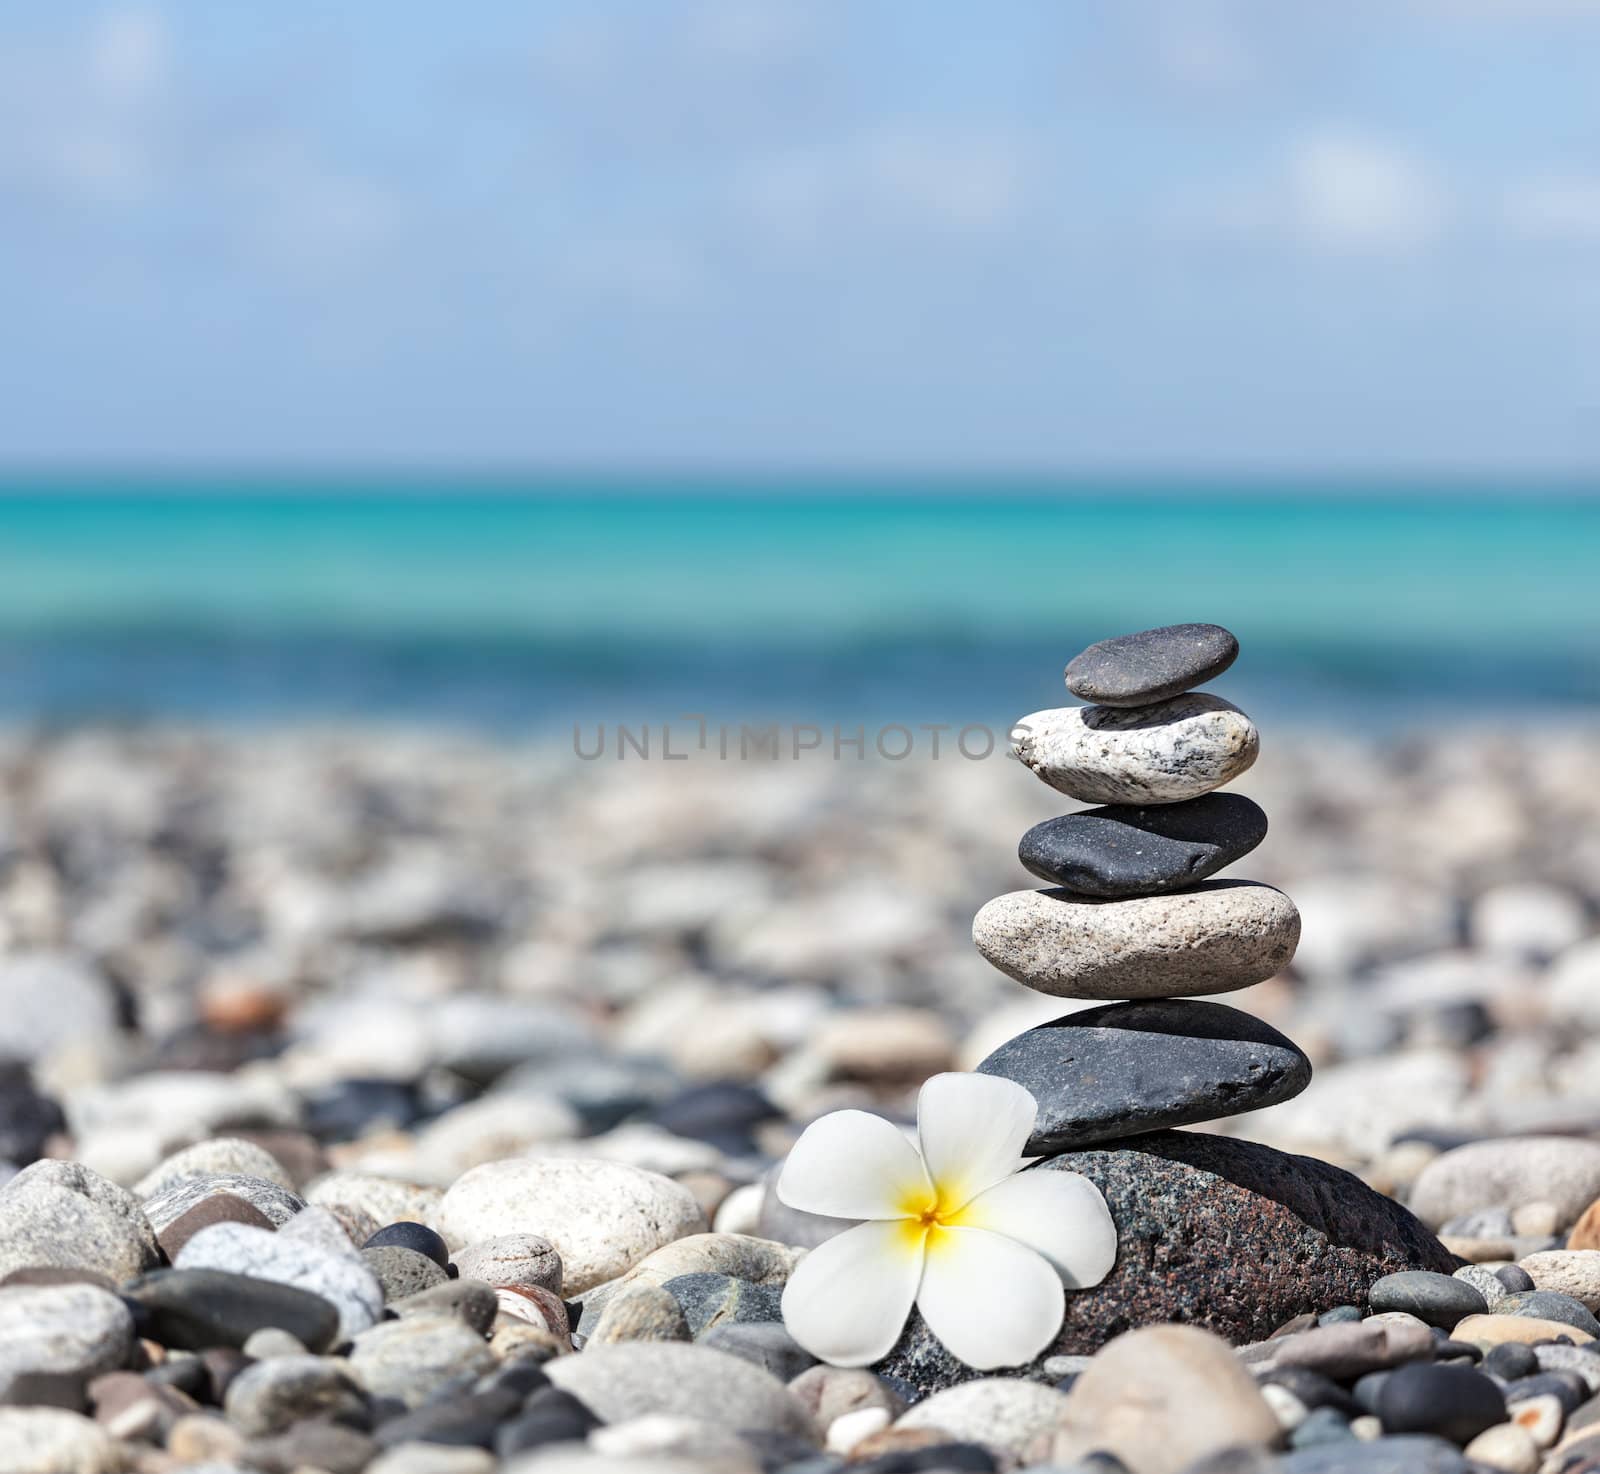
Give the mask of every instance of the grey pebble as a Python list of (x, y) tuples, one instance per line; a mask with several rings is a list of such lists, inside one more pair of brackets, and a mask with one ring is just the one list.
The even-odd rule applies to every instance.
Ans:
[(798, 1344), (780, 1322), (725, 1322), (708, 1329), (698, 1338), (698, 1344), (739, 1357), (762, 1368), (786, 1384), (818, 1363), (818, 1359)]
[(1311, 1080), (1311, 1062), (1288, 1038), (1254, 1016), (1218, 1003), (1175, 999), (1117, 1003), (1077, 1012), (1017, 1034), (978, 1064), (978, 1071), (1010, 1079), (1032, 1092), (1040, 1107), (1025, 1154), (1042, 1155), (1152, 1130), (1193, 1124), (1264, 1107), (1297, 1096)]
[(1476, 1287), (1462, 1279), (1446, 1274), (1419, 1270), (1399, 1272), (1385, 1276), (1373, 1284), (1368, 1293), (1368, 1304), (1375, 1312), (1402, 1311), (1415, 1315), (1430, 1325), (1450, 1331), (1464, 1316), (1487, 1313), (1489, 1307), (1485, 1297)]
[(279, 1434), (302, 1420), (322, 1416), (346, 1421), (361, 1416), (365, 1401), (338, 1361), (302, 1353), (260, 1360), (242, 1370), (229, 1385), (223, 1404), (228, 1417), (248, 1438)]
[(532, 1285), (560, 1294), (562, 1287), (562, 1266), (559, 1254), (548, 1240), (533, 1234), (515, 1234), (496, 1237), (467, 1244), (455, 1253), (453, 1260), (461, 1277), (478, 1279), (497, 1287)]
[(1509, 1293), (1495, 1307), (1494, 1314), (1531, 1317), (1558, 1322), (1586, 1332), (1592, 1337), (1600, 1337), (1600, 1321), (1576, 1298), (1556, 1292), (1533, 1290)]
[(360, 1250), (362, 1260), (378, 1281), (385, 1302), (393, 1302), (449, 1282), (447, 1274), (436, 1262), (416, 1250), (393, 1245)]
[(80, 1164), (46, 1159), (25, 1167), (0, 1188), (0, 1277), (25, 1267), (52, 1266), (93, 1270), (117, 1284), (162, 1261), (152, 1226), (136, 1197), (125, 1189)]
[(1214, 679), (1230, 667), (1240, 651), (1237, 638), (1223, 627), (1207, 623), (1186, 623), (1155, 628), (1105, 639), (1087, 647), (1069, 662), (1064, 673), (1068, 689), (1083, 700), (1118, 707), (1141, 706), (1171, 698)]
[(351, 1375), (374, 1397), (398, 1399), (411, 1409), (419, 1406), (446, 1385), (462, 1377), (483, 1375), (499, 1365), (483, 1336), (453, 1314), (434, 1313), (376, 1325), (355, 1338), (348, 1358)]
[(179, 1218), (208, 1198), (223, 1194), (245, 1200), (280, 1228), (307, 1206), (302, 1198), (278, 1183), (246, 1174), (227, 1172), (184, 1177), (144, 1201), (144, 1212), (158, 1235)]
[(499, 1300), (493, 1287), (479, 1280), (460, 1278), (416, 1293), (390, 1304), (389, 1309), (399, 1317), (444, 1313), (453, 1315), (486, 1336), (492, 1328), (499, 1311)]
[(126, 1303), (109, 1291), (85, 1284), (0, 1288), (0, 1384), (21, 1376), (48, 1374), (82, 1377), (124, 1366), (134, 1339), (134, 1322)]
[(692, 1336), (697, 1338), (710, 1329), (725, 1324), (744, 1322), (777, 1322), (782, 1320), (781, 1286), (765, 1286), (731, 1276), (711, 1273), (698, 1273), (678, 1276), (666, 1281), (663, 1288), (676, 1299), (682, 1308)]

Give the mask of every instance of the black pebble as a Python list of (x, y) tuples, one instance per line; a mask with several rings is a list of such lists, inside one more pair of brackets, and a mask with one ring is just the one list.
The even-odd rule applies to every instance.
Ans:
[(1591, 1395), (1587, 1383), (1576, 1373), (1564, 1371), (1554, 1371), (1539, 1373), (1513, 1381), (1506, 1387), (1504, 1395), (1508, 1404), (1526, 1400), (1541, 1395), (1553, 1395), (1560, 1402), (1565, 1413), (1570, 1414), (1587, 1401)]
[(1538, 1371), (1538, 1359), (1530, 1346), (1519, 1343), (1503, 1343), (1491, 1348), (1484, 1359), (1484, 1370), (1510, 1381), (1535, 1375)]
[(448, 1247), (442, 1237), (435, 1231), (422, 1224), (410, 1221), (400, 1221), (381, 1228), (366, 1241), (363, 1248), (396, 1247), (407, 1248), (424, 1255), (442, 1268), (448, 1267), (450, 1258)]
[(1099, 641), (1075, 656), (1066, 667), (1065, 678), (1069, 691), (1084, 700), (1115, 707), (1146, 705), (1174, 697), (1217, 677), (1230, 667), (1240, 650), (1236, 637), (1217, 624), (1191, 623), (1160, 627)]
[(0, 1159), (21, 1167), (29, 1165), (40, 1157), (49, 1136), (66, 1131), (66, 1124), (60, 1105), (36, 1089), (28, 1066), (20, 1061), (0, 1059)]
[(1296, 1449), (1306, 1448), (1324, 1444), (1352, 1441), (1355, 1436), (1351, 1430), (1349, 1419), (1336, 1409), (1328, 1406), (1323, 1406), (1310, 1411), (1305, 1419), (1290, 1433), (1289, 1444)]
[(1107, 805), (1047, 820), (1028, 829), (1019, 844), (1019, 862), (1035, 876), (1078, 894), (1104, 899), (1149, 895), (1195, 885), (1252, 851), (1266, 835), (1269, 823), (1263, 809), (1240, 794), (1213, 793), (1167, 805)]
[(378, 1429), (376, 1440), (382, 1448), (408, 1442), (492, 1448), (502, 1422), (519, 1408), (522, 1399), (512, 1390), (501, 1390), (434, 1400), (414, 1410), (384, 1421)]
[(1523, 1293), (1534, 1290), (1536, 1286), (1528, 1272), (1519, 1265), (1507, 1264), (1493, 1271), (1496, 1277), (1509, 1293)]
[(588, 1407), (576, 1398), (554, 1387), (535, 1392), (525, 1403), (522, 1415), (500, 1427), (494, 1441), (494, 1453), (504, 1460), (519, 1452), (549, 1443), (580, 1441), (601, 1422)]
[(1490, 1378), (1471, 1368), (1412, 1363), (1394, 1370), (1378, 1390), (1377, 1411), (1386, 1433), (1433, 1433), (1463, 1446), (1488, 1428), (1506, 1420), (1506, 1405), (1501, 1391)]
[(1262, 1380), (1282, 1387), (1294, 1395), (1308, 1410), (1323, 1406), (1331, 1407), (1350, 1417), (1358, 1416), (1364, 1409), (1349, 1392), (1328, 1376), (1307, 1368), (1285, 1367), (1273, 1370)]

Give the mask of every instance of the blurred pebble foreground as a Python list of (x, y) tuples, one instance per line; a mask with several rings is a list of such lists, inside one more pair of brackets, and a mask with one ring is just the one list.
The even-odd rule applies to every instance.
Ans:
[[(566, 741), (521, 747), (434, 733), (308, 729), (278, 732), (84, 731), (0, 738), (0, 1058), (0, 1403), (0, 1469), (368, 1469), (385, 1474), (472, 1474), (529, 1467), (547, 1444), (651, 1468), (983, 1468), (1042, 1462), (1082, 1357), (1051, 1358), (1056, 1384), (982, 1381), (921, 1401), (892, 1378), (814, 1366), (778, 1325), (777, 1294), (798, 1249), (820, 1237), (763, 1191), (767, 1176), (806, 1121), (856, 1105), (906, 1118), (926, 1075), (975, 1065), (1003, 1041), (1076, 1005), (1023, 992), (973, 952), (970, 919), (984, 898), (1029, 884), (1010, 838), (1072, 806), (1005, 760), (580, 761)], [(1279, 1452), (1225, 1468), (1330, 1471), (1391, 1465), (1304, 1461), (1319, 1442), (1415, 1436), (1402, 1470), (1600, 1468), (1547, 1453), (1600, 1387), (1600, 1355), (1513, 1403), (1508, 1388), (1579, 1354), (1592, 1334), (1553, 1301), (1600, 1307), (1600, 1130), (1600, 732), (1548, 727), (1369, 739), (1334, 729), (1270, 734), (1257, 764), (1236, 784), (1272, 816), (1248, 874), (1294, 895), (1304, 930), (1289, 972), (1226, 999), (1293, 1037), (1317, 1066), (1303, 1095), (1202, 1128), (1325, 1159), (1408, 1204), (1498, 1294), (1547, 1294), (1523, 1319), (1556, 1330), (1530, 1349), (1450, 1331), (1427, 1284), (1385, 1306), (1388, 1341), (1368, 1319), (1326, 1353), (1240, 1352), (1250, 1396), (1271, 1404)], [(1158, 1474), (1188, 1466), (1184, 1398), (1228, 1405), (1181, 1343), (1146, 1359), (1166, 1377), (1146, 1459), (1081, 1467)], [(1438, 1410), (1482, 1389), (1403, 1387), (1424, 1413), (1368, 1408), (1355, 1377), (1472, 1370), (1505, 1400), (1465, 1435)], [(206, 1303), (204, 1274), (221, 1270), (315, 1292), (339, 1312), (337, 1326), (288, 1301), (259, 1311)], [(1513, 1321), (1480, 1279), (1420, 1274), (1461, 1286)], [(1470, 1464), (1458, 1450), (1480, 1434), (1505, 1447)], [(921, 1448), (957, 1462), (904, 1463)]]

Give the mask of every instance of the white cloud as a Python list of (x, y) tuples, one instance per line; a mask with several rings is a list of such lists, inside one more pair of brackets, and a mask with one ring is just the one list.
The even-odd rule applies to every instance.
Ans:
[(1505, 218), (1513, 233), (1527, 239), (1541, 241), (1591, 243), (1600, 242), (1600, 174), (1554, 173), (1538, 175), (1511, 190), (1505, 203)]
[(1315, 245), (1332, 250), (1382, 253), (1407, 252), (1426, 246), (1440, 236), (1449, 210), (1444, 189), (1425, 162), (1400, 146), (1372, 135), (1341, 129), (1324, 129), (1300, 139), (1291, 149), (1288, 171), (1289, 197), (1296, 231)]

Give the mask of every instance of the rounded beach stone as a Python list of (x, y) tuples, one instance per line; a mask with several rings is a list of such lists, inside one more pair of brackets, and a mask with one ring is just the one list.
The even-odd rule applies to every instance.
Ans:
[(1042, 1155), (1147, 1131), (1190, 1124), (1261, 1108), (1299, 1095), (1311, 1078), (1311, 1063), (1291, 1041), (1255, 1017), (1219, 1004), (1186, 1000), (1161, 1000), (1115, 1004), (1087, 1009), (1034, 1028), (1008, 1041), (979, 1064), (978, 1071), (1011, 1079), (1033, 1093), (1039, 1109), (1026, 1154)]
[(1300, 936), (1300, 916), (1290, 898), (1273, 887), (1247, 881), (1210, 881), (1184, 892), (1114, 901), (1087, 900), (1060, 890), (1016, 891), (991, 899), (974, 917), (973, 938), (979, 952), (997, 969), (1037, 991), (1057, 996), (1102, 999), (1187, 997), (1236, 990), (1271, 978), (1291, 961)]
[(1078, 894), (1107, 899), (1151, 894), (1197, 884), (1254, 849), (1267, 834), (1267, 817), (1258, 805), (1242, 795), (1215, 793), (1175, 804), (1105, 806), (1047, 820), (1026, 831), (1018, 847), (1019, 860), (1033, 875)]
[(29, 1407), (16, 1408), (0, 1407), (0, 1444), (7, 1474), (118, 1474), (126, 1468), (119, 1443), (93, 1421), (75, 1412), (51, 1408)]
[(1066, 1466), (1098, 1450), (1111, 1453), (1142, 1474), (1176, 1474), (1191, 1463), (1221, 1450), (1275, 1447), (1280, 1437), (1278, 1420), (1255, 1383), (1223, 1339), (1190, 1326), (1162, 1325), (1132, 1331), (1114, 1340), (1081, 1372), (1065, 1402), (1060, 1429), (1050, 1443), (1049, 1464)]
[(149, 1334), (166, 1346), (202, 1350), (214, 1347), (242, 1347), (254, 1332), (269, 1327), (285, 1329), (312, 1351), (326, 1350), (336, 1339), (339, 1327), (339, 1312), (327, 1299), (303, 1289), (266, 1279), (210, 1269), (158, 1270), (124, 1289), (124, 1294), (144, 1309)]
[(0, 1288), (0, 1384), (18, 1375), (47, 1373), (86, 1376), (125, 1365), (134, 1337), (133, 1319), (126, 1304), (118, 1296), (89, 1284)]
[(239, 1174), (271, 1182), (292, 1193), (294, 1184), (278, 1160), (257, 1144), (237, 1138), (219, 1137), (197, 1143), (166, 1158), (136, 1184), (133, 1190), (142, 1200), (154, 1197), (187, 1178), (212, 1176), (223, 1173)]
[(1377, 1412), (1386, 1433), (1432, 1433), (1463, 1445), (1490, 1427), (1506, 1421), (1505, 1398), (1491, 1378), (1469, 1367), (1414, 1363), (1396, 1369), (1387, 1376), (1377, 1393)]
[(607, 1299), (592, 1327), (586, 1313), (583, 1324), (586, 1330), (586, 1347), (628, 1341), (690, 1341), (692, 1336), (683, 1306), (677, 1298), (660, 1285), (643, 1280), (624, 1284)]
[(1015, 724), (1012, 750), (1023, 763), (1051, 787), (1085, 803), (1138, 805), (1170, 803), (1196, 798), (1226, 784), (1248, 769), (1258, 756), (1259, 736), (1251, 719), (1229, 703), (1205, 694), (1188, 694), (1150, 706), (1127, 709), (1098, 706), (1051, 709), (1030, 714)]
[(375, 1326), (356, 1337), (349, 1356), (350, 1372), (373, 1397), (393, 1398), (412, 1408), (419, 1406), (446, 1384), (461, 1377), (482, 1375), (495, 1369), (497, 1360), (482, 1336), (456, 1316), (441, 1313), (415, 1316)]
[(119, 1283), (160, 1262), (161, 1254), (153, 1229), (138, 1201), (128, 1190), (78, 1163), (45, 1159), (27, 1166), (0, 1188), (0, 1277), (22, 1268), (42, 1266), (91, 1270)]
[(239, 1223), (270, 1231), (276, 1227), (272, 1220), (244, 1199), (227, 1193), (218, 1193), (204, 1198), (162, 1228), (157, 1237), (169, 1260), (175, 1260), (190, 1239), (205, 1229), (224, 1222)]
[(1065, 680), (1068, 689), (1082, 700), (1115, 707), (1141, 706), (1175, 697), (1217, 677), (1232, 665), (1240, 649), (1236, 637), (1222, 626), (1205, 623), (1188, 623), (1155, 628), (1102, 640), (1085, 648), (1066, 665)]
[(1494, 1313), (1503, 1316), (1524, 1316), (1566, 1324), (1593, 1338), (1600, 1337), (1600, 1322), (1577, 1298), (1553, 1291), (1536, 1289), (1531, 1291), (1508, 1293), (1497, 1305)]
[(576, 1295), (620, 1275), (661, 1245), (706, 1229), (704, 1215), (692, 1193), (671, 1179), (625, 1164), (596, 1159), (551, 1157), (490, 1162), (467, 1171), (448, 1191), (439, 1209), (439, 1226), (447, 1241), (455, 1247), (516, 1233), (532, 1233), (550, 1242), (561, 1259), (565, 1295)]
[(399, 1245), (392, 1244), (361, 1250), (361, 1258), (378, 1281), (386, 1303), (399, 1300), (447, 1282), (447, 1272), (425, 1255)]
[(948, 1389), (923, 1400), (901, 1417), (895, 1426), (901, 1429), (930, 1429), (949, 1434), (955, 1441), (983, 1445), (1016, 1462), (1034, 1439), (1059, 1427), (1066, 1417), (1067, 1396), (1054, 1388), (1016, 1379), (989, 1377)]
[(1556, 1292), (1577, 1299), (1591, 1312), (1600, 1311), (1600, 1251), (1551, 1250), (1527, 1255), (1518, 1264), (1530, 1277), (1536, 1290)]
[(1541, 1460), (1540, 1446), (1528, 1431), (1514, 1423), (1505, 1423), (1487, 1429), (1469, 1442), (1463, 1451), (1466, 1458), (1505, 1474), (1536, 1474)]
[[(1364, 1300), (1368, 1286), (1385, 1274), (1407, 1269), (1451, 1270), (1454, 1259), (1406, 1210), (1337, 1167), (1242, 1140), (1196, 1133), (1158, 1132), (1120, 1144), (1064, 1153), (1029, 1170), (1075, 1170), (1092, 1180), (1105, 1197), (1120, 1237), (1116, 1264), (1101, 1285), (1067, 1295), (1064, 1323), (1057, 1339), (1024, 1374), (1041, 1379), (1045, 1356), (1091, 1353), (1125, 1329), (1165, 1322), (1196, 1324), (1240, 1344), (1264, 1339), (1295, 1315)], [(943, 1350), (914, 1312), (900, 1343), (875, 1370), (929, 1391), (975, 1375)], [(1334, 1326), (1308, 1334), (1324, 1335), (1362, 1327)]]
[(1568, 1323), (1527, 1315), (1496, 1313), (1466, 1317), (1452, 1329), (1452, 1339), (1487, 1347), (1507, 1342), (1530, 1344), (1566, 1337), (1580, 1346), (1594, 1339), (1586, 1332)]
[(1441, 1154), (1425, 1166), (1411, 1188), (1410, 1207), (1424, 1222), (1436, 1227), (1456, 1217), (1485, 1208), (1513, 1209), (1523, 1203), (1537, 1200), (1553, 1203), (1563, 1224), (1573, 1222), (1600, 1194), (1600, 1143), (1571, 1137), (1533, 1136), (1476, 1141)]
[(289, 1190), (270, 1180), (240, 1173), (225, 1172), (186, 1176), (144, 1201), (144, 1211), (157, 1234), (162, 1233), (179, 1218), (211, 1197), (222, 1195), (244, 1200), (279, 1228), (307, 1206), (305, 1201)]
[(1374, 1283), (1368, 1293), (1368, 1304), (1374, 1312), (1401, 1311), (1409, 1312), (1429, 1324), (1449, 1330), (1464, 1316), (1487, 1313), (1489, 1307), (1483, 1293), (1473, 1285), (1451, 1275), (1427, 1271), (1405, 1271), (1385, 1276)]
[(346, 1420), (361, 1415), (364, 1401), (346, 1373), (344, 1364), (334, 1359), (295, 1353), (258, 1361), (242, 1370), (230, 1383), (223, 1403), (229, 1420), (250, 1438), (279, 1434), (303, 1419), (321, 1416)]
[(519, 1233), (501, 1236), (465, 1245), (454, 1255), (454, 1262), (461, 1276), (479, 1279), (497, 1287), (536, 1286), (559, 1294), (562, 1290), (562, 1260), (549, 1241), (534, 1234)]
[(632, 1342), (604, 1346), (549, 1362), (544, 1370), (558, 1388), (573, 1395), (606, 1424), (658, 1413), (688, 1416), (736, 1429), (755, 1428), (820, 1442), (808, 1410), (777, 1379), (744, 1359), (695, 1345), (666, 1342)]

